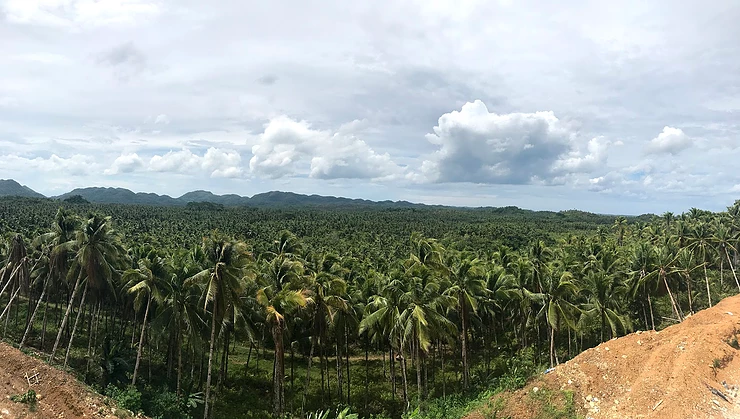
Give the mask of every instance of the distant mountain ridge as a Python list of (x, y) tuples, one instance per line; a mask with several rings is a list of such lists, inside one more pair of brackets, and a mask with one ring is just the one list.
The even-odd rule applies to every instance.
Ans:
[(19, 184), (19, 183), (12, 179), (0, 179), (0, 196), (15, 196), (35, 198), (44, 198), (44, 195), (41, 194), (34, 191), (30, 188), (24, 185)]
[[(251, 197), (242, 196), (234, 194), (216, 195), (209, 191), (199, 190), (188, 192), (177, 198), (153, 193), (137, 193), (124, 188), (102, 187), (77, 188), (69, 192), (49, 198), (57, 200), (63, 200), (77, 196), (92, 203), (111, 204), (131, 204), (161, 206), (184, 206), (192, 202), (196, 203), (205, 202), (228, 206), (257, 206), (261, 207), (276, 206), (365, 206), (408, 207), (425, 206), (425, 204), (416, 204), (405, 201), (376, 201), (329, 196), (307, 195), (289, 192), (273, 191), (257, 194)], [(0, 180), (0, 196), (16, 196), (36, 198), (46, 198), (45, 196), (17, 183), (13, 180)]]

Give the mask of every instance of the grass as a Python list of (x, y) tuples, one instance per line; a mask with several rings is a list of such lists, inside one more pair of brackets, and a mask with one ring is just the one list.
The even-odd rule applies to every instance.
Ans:
[(542, 388), (537, 392), (530, 392), (529, 395), (538, 408), (539, 413), (534, 419), (581, 419), (577, 414), (574, 399), (574, 393), (569, 390), (550, 390)]

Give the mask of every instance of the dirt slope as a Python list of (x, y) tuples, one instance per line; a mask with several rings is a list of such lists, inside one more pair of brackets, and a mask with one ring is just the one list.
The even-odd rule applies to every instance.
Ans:
[(510, 416), (514, 419), (522, 419), (534, 417), (542, 413), (533, 411), (531, 404), (537, 391), (571, 390), (574, 395), (574, 403), (579, 414), (589, 418), (740, 418), (740, 400), (737, 396), (740, 383), (740, 352), (728, 343), (740, 332), (740, 295), (724, 300), (712, 308), (700, 312), (659, 332), (638, 332), (606, 342), (581, 354), (553, 371), (536, 379), (523, 389), (505, 396), (504, 417)]
[[(106, 404), (103, 397), (91, 391), (72, 376), (55, 368), (49, 366), (40, 360), (24, 354), (20, 351), (4, 343), (0, 343), (0, 419), (19, 418), (37, 418), (41, 419), (62, 418), (114, 418), (113, 409)], [(27, 405), (10, 401), (11, 396), (25, 393), (31, 388), (37, 393), (39, 398), (36, 409), (33, 413)], [(30, 387), (26, 379), (26, 374), (32, 375), (38, 371), (38, 385), (34, 381)]]

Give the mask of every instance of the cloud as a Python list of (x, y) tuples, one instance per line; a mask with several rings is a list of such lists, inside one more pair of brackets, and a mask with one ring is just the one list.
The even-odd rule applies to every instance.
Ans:
[(0, 166), (3, 166), (10, 173), (17, 171), (29, 171), (56, 172), (74, 176), (81, 176), (89, 174), (92, 168), (96, 167), (95, 160), (90, 156), (75, 154), (67, 158), (53, 154), (47, 158), (38, 157), (29, 158), (11, 154), (9, 155), (0, 156)]
[(105, 170), (104, 173), (106, 175), (113, 175), (121, 173), (130, 173), (139, 169), (144, 166), (143, 160), (139, 157), (137, 153), (131, 153), (129, 154), (123, 154), (116, 158), (111, 167)]
[(191, 174), (197, 171), (205, 171), (212, 177), (238, 177), (242, 175), (241, 160), (241, 155), (236, 151), (219, 149), (211, 147), (205, 152), (203, 156), (199, 156), (193, 153), (188, 149), (184, 149), (180, 151), (171, 151), (163, 155), (153, 155), (149, 161), (148, 169), (157, 172), (163, 172), (184, 173)]
[(431, 157), (423, 162), (421, 171), (427, 180), (434, 182), (465, 182), (499, 184), (525, 184), (552, 178), (555, 172), (582, 171), (595, 168), (599, 162), (605, 159), (602, 140), (594, 139), (589, 145), (589, 154), (584, 156), (572, 151), (575, 134), (568, 125), (561, 121), (551, 112), (498, 114), (490, 112), (481, 100), (464, 104), (461, 110), (443, 114), (431, 134), (426, 135), (427, 140), (440, 148)]
[(248, 164), (252, 173), (263, 177), (276, 178), (309, 174), (310, 178), (325, 179), (386, 179), (402, 176), (405, 170), (395, 163), (387, 153), (381, 154), (377, 153), (364, 141), (352, 134), (351, 125), (346, 125), (337, 132), (313, 129), (307, 122), (293, 120), (285, 116), (271, 119), (252, 150), (253, 156)]
[(585, 155), (579, 151), (574, 151), (556, 161), (553, 166), (553, 171), (561, 173), (590, 173), (602, 168), (606, 164), (608, 155), (607, 151), (611, 143), (602, 137), (595, 137), (588, 142), (587, 147), (587, 152)]
[(159, 1), (135, 0), (7, 0), (3, 7), (9, 21), (17, 23), (61, 27), (92, 27), (116, 25), (126, 25), (139, 23), (159, 14), (162, 10)]
[(680, 129), (666, 126), (660, 134), (649, 142), (646, 150), (648, 154), (670, 154), (675, 155), (692, 146), (692, 140)]
[(268, 74), (260, 77), (257, 80), (258, 83), (262, 85), (267, 86), (275, 84), (277, 82), (278, 78), (277, 76), (272, 74)]
[(169, 117), (165, 114), (161, 114), (157, 116), (154, 123), (157, 124), (163, 124), (167, 125), (171, 122), (170, 121)]

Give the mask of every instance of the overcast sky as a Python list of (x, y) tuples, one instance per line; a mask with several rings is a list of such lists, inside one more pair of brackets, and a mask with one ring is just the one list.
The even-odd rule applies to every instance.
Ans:
[(12, 178), (50, 196), (83, 186), (113, 186), (177, 196), (194, 189), (250, 195), (271, 190), (470, 206), (517, 206), (535, 209), (580, 209), (608, 213), (681, 212), (691, 207), (722, 210), (740, 196), (740, 4), (737, 0), (667, 1), (407, 1), (97, 0), (0, 0), (0, 178)]

